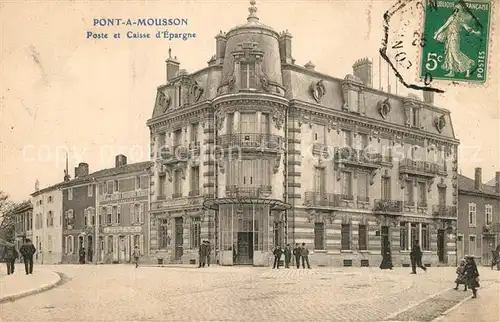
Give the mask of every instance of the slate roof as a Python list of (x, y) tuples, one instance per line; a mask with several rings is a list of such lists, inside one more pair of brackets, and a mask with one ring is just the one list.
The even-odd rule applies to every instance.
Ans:
[(495, 192), (495, 187), (487, 184), (482, 184), (480, 188), (481, 189), (476, 189), (475, 186), (475, 180), (464, 176), (459, 174), (458, 177), (458, 187), (459, 191), (466, 192), (470, 192), (474, 193), (485, 194), (495, 196), (500, 196), (500, 193)]
[(91, 173), (86, 176), (73, 179), (67, 182), (61, 182), (59, 183), (40, 190), (30, 195), (35, 196), (47, 191), (74, 186), (75, 185), (87, 183), (100, 178), (113, 176), (136, 171), (146, 170), (154, 164), (150, 161), (141, 162), (129, 164), (119, 167), (115, 167), (101, 170)]
[(33, 209), (33, 205), (32, 205), (31, 201), (23, 201), (23, 202), (14, 207), (11, 211), (15, 214), (20, 213), (27, 210), (32, 209)]

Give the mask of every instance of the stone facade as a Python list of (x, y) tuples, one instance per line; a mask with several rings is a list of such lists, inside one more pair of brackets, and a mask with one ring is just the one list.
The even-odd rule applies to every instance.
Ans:
[(500, 172), (496, 172), (495, 187), (482, 183), (482, 174), (481, 168), (475, 168), (475, 178), (471, 179), (459, 174), (458, 186), (459, 192), (457, 251), (457, 258), (462, 258), (466, 255), (476, 256), (477, 262), (487, 266), (491, 265), (492, 257), (492, 250), (496, 248), (500, 243)]
[(224, 265), (240, 264), (269, 265), (273, 244), (305, 243), (312, 252), (310, 259), (313, 264), (329, 266), (355, 265), (379, 265), (383, 241), (390, 241), (395, 265), (409, 264), (409, 251), (413, 242), (419, 240), (424, 250), (424, 264), (454, 264), (456, 259), (455, 237), (457, 196), (457, 146), (449, 111), (433, 105), (432, 95), (426, 94), (425, 101), (413, 94), (402, 97), (372, 88), (371, 63), (367, 58), (355, 61), (352, 74), (340, 79), (317, 72), (311, 61), (303, 67), (295, 64), (291, 51), (292, 37), (288, 31), (280, 33), (259, 22), (252, 0), (247, 23), (216, 35), (216, 53), (205, 68), (193, 73), (181, 69), (177, 57), (167, 59), (167, 84), (159, 87), (152, 117), (147, 123), (151, 132), (151, 159), (154, 164), (151, 184), (151, 256), (173, 261), (197, 262), (199, 240), (210, 240), (216, 261)]
[(25, 201), (20, 204), (13, 209), (12, 210), (15, 219), (14, 232), (14, 236), (16, 245), (19, 249), (24, 242), (28, 239), (33, 240), (33, 206), (31, 201)]

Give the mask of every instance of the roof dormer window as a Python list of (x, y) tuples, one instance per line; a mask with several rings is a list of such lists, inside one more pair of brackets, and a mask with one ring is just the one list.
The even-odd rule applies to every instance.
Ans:
[(255, 89), (257, 85), (255, 63), (253, 62), (244, 62), (240, 64), (241, 80), (241, 87), (242, 89), (246, 89), (250, 88)]

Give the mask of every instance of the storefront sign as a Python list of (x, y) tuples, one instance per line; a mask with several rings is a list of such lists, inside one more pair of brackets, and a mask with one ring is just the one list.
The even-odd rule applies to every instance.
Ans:
[(104, 233), (110, 234), (129, 233), (141, 233), (142, 229), (142, 227), (140, 226), (127, 226), (123, 227), (105, 227), (103, 230)]
[(175, 209), (180, 208), (189, 208), (193, 206), (199, 206), (203, 205), (203, 202), (204, 198), (202, 197), (185, 197), (187, 198), (182, 198), (163, 201), (159, 201), (155, 202), (151, 205), (153, 210), (158, 209), (158, 210), (163, 209), (169, 209), (169, 210), (173, 208)]
[(137, 190), (126, 192), (110, 194), (100, 195), (99, 198), (99, 202), (102, 202), (101, 203), (114, 201), (126, 199), (133, 199), (137, 198), (146, 197), (147, 199), (148, 194), (148, 190), (142, 189), (144, 190)]

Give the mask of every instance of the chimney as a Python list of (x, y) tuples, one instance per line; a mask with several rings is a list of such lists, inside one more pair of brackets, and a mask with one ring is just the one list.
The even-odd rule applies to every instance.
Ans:
[(126, 156), (120, 154), (115, 157), (115, 167), (117, 168), (123, 166), (125, 166), (127, 164), (127, 160)]
[(167, 83), (173, 78), (176, 76), (179, 70), (180, 63), (177, 61), (177, 57), (172, 58), (171, 55), (171, 48), (169, 48), (169, 57), (166, 61), (166, 75)]
[(498, 193), (500, 193), (500, 172), (496, 172), (495, 175), (495, 191)]
[(88, 176), (89, 174), (89, 167), (88, 163), (79, 163), (79, 166), (78, 166), (80, 170), (80, 176)]
[(226, 45), (227, 41), (226, 34), (221, 31), (220, 31), (218, 35), (217, 34), (215, 38), (216, 40), (216, 54), (215, 56), (216, 64), (222, 64), (225, 56)]
[(372, 78), (372, 62), (367, 58), (363, 58), (358, 60), (354, 63), (352, 67), (353, 69), (353, 75), (360, 79), (366, 87), (373, 87)]
[(294, 64), (295, 60), (292, 57), (292, 36), (287, 30), (285, 31), (280, 33), (279, 42), (279, 47), (281, 62), (283, 63)]
[(480, 168), (475, 168), (475, 189), (477, 190), (481, 190), (482, 180), (482, 169)]
[(432, 105), (434, 104), (434, 92), (430, 91), (424, 91), (423, 94), (423, 99), (425, 103)]
[(309, 70), (313, 70), (314, 71), (316, 66), (310, 61), (304, 65), (305, 68)]

